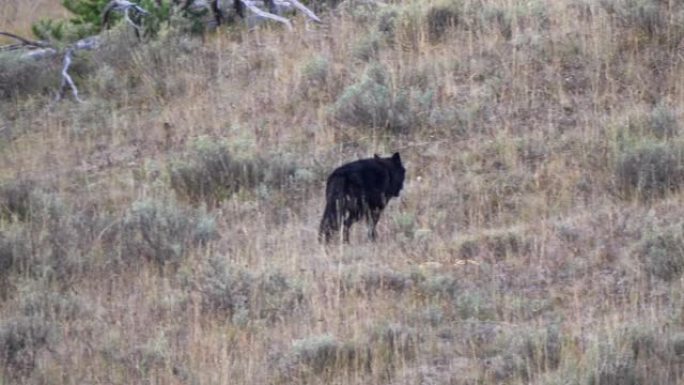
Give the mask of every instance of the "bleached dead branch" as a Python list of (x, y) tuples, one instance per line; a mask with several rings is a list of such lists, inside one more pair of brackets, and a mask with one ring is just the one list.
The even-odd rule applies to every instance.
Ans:
[[(82, 50), (93, 50), (100, 46), (102, 39), (99, 35), (88, 37), (80, 40), (65, 47), (59, 47), (44, 41), (35, 41), (7, 32), (0, 31), (0, 36), (5, 36), (18, 42), (0, 47), (0, 51), (17, 50), (26, 50), (18, 57), (22, 59), (39, 60), (56, 56), (63, 55), (63, 63), (61, 73), (61, 85), (54, 100), (61, 100), (70, 89), (75, 101), (82, 102), (78, 89), (69, 72), (73, 59), (73, 55)], [(280, 15), (283, 13), (298, 10), (304, 14), (311, 20), (317, 23), (322, 21), (312, 11), (297, 0), (232, 0), (234, 9), (240, 17), (245, 17), (244, 10), (246, 8), (259, 19), (276, 21), (285, 25), (288, 29), (292, 30), (292, 22), (287, 18)], [(141, 36), (142, 26), (133, 20), (141, 16), (148, 16), (149, 12), (137, 4), (127, 0), (110, 0), (104, 8), (102, 14), (102, 27), (107, 27), (114, 12), (122, 13), (125, 21), (135, 29), (137, 36)], [(191, 8), (206, 8), (213, 12), (216, 22), (220, 24), (223, 17), (221, 0), (186, 0), (180, 10), (185, 10)], [(265, 11), (256, 4), (268, 6), (269, 11)]]
[(70, 66), (72, 61), (72, 56), (74, 49), (73, 47), (66, 50), (64, 58), (63, 67), (61, 73), (62, 77), (62, 81), (58, 92), (54, 101), (58, 101), (62, 99), (67, 90), (67, 86), (71, 89), (75, 100), (81, 103), (83, 102), (80, 98), (78, 94), (78, 90), (76, 86), (68, 72)]

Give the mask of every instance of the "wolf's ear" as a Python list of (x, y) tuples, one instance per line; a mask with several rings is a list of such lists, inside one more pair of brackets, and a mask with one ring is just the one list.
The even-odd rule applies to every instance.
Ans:
[(379, 155), (378, 154), (374, 154), (374, 159), (381, 159)]
[(401, 160), (399, 152), (395, 152), (392, 157), (391, 159), (396, 163), (401, 164)]

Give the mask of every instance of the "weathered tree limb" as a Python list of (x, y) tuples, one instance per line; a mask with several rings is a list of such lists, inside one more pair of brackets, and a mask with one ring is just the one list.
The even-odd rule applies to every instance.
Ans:
[(134, 27), (138, 34), (140, 31), (140, 26), (133, 22), (130, 17), (130, 11), (132, 10), (138, 14), (143, 15), (150, 15), (147, 11), (138, 5), (129, 1), (125, 0), (112, 0), (104, 7), (102, 14), (102, 25), (104, 28), (108, 27), (110, 17), (113, 12), (122, 12), (126, 21)]
[[(5, 36), (11, 38), (20, 42), (18, 46), (24, 47), (28, 47), (45, 48), (51, 46), (47, 43), (42, 41), (38, 41), (30, 40), (14, 34), (8, 32), (4, 32), (0, 31), (0, 36)], [(10, 46), (15, 46), (14, 44)]]
[[(77, 86), (69, 73), (74, 54), (82, 50), (92, 50), (98, 48), (103, 40), (99, 35), (91, 36), (75, 42), (65, 47), (60, 47), (44, 41), (35, 41), (7, 32), (0, 31), (0, 35), (13, 39), (19, 43), (0, 46), (0, 50), (27, 50), (19, 55), (20, 59), (39, 60), (63, 54), (63, 63), (61, 73), (61, 84), (54, 101), (62, 100), (70, 89), (75, 100), (82, 103)], [(310, 10), (297, 0), (263, 0), (258, 2), (267, 6), (270, 12), (264, 11), (256, 5), (257, 0), (232, 0), (234, 10), (240, 17), (246, 18), (246, 8), (262, 20), (273, 20), (286, 25), (288, 29), (292, 30), (292, 24), (290, 20), (277, 14), (294, 10), (299, 10), (314, 22), (321, 23), (320, 19)], [(140, 16), (149, 15), (148, 11), (128, 0), (111, 0), (104, 8), (102, 14), (102, 25), (104, 29), (108, 26), (113, 12), (122, 12), (125, 21), (135, 29), (136, 35), (140, 36), (141, 26), (132, 19), (131, 15)], [(221, 25), (224, 18), (221, 0), (185, 0), (181, 7), (182, 11), (191, 7), (207, 8), (212, 12), (217, 25)], [(178, 5), (184, 0), (172, 0)], [(156, 0), (158, 5), (161, 4), (161, 0)]]
[(302, 4), (297, 0), (287, 0), (290, 4), (303, 13), (312, 20), (318, 23), (322, 23), (322, 21), (308, 8)]
[(246, 0), (240, 0), (249, 10), (258, 16), (263, 18), (273, 20), (285, 24), (289, 30), (292, 30), (292, 25), (288, 19), (262, 10), (255, 6), (252, 1)]
[(72, 55), (74, 48), (68, 48), (65, 54), (63, 68), (61, 72), (62, 78), (60, 89), (57, 94), (55, 101), (61, 100), (64, 96), (67, 90), (67, 86), (71, 89), (75, 100), (79, 102), (79, 103), (83, 103), (78, 94), (78, 90), (76, 86), (68, 72), (68, 70), (72, 62)]

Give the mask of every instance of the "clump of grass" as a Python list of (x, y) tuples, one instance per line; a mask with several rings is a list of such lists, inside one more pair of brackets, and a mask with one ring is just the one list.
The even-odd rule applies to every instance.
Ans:
[(277, 189), (283, 188), (295, 175), (297, 168), (287, 162), (276, 159), (266, 159), (257, 157), (249, 158), (238, 158), (232, 155), (226, 144), (200, 140), (185, 160), (177, 160), (170, 165), (171, 186), (178, 195), (193, 202), (203, 202), (212, 207), (233, 194), (244, 191), (252, 190), (262, 185)]
[(389, 323), (376, 326), (370, 333), (369, 338), (370, 345), (375, 357), (380, 359), (380, 364), (390, 366), (398, 360), (410, 359), (414, 358), (419, 341), (419, 337), (416, 331), (403, 325), (396, 323)]
[(615, 352), (600, 355), (596, 372), (588, 374), (587, 385), (636, 385), (641, 384), (643, 380), (638, 377), (635, 360), (632, 357)]
[(527, 362), (526, 367), (530, 368), (534, 371), (539, 372), (558, 369), (562, 356), (562, 345), (560, 327), (558, 324), (551, 323), (540, 329), (526, 330), (526, 332), (518, 334), (519, 340), (517, 341), (516, 352), (520, 354)]
[(684, 183), (684, 155), (682, 146), (678, 144), (648, 141), (644, 141), (633, 145), (627, 145), (619, 156), (615, 168), (616, 182), (619, 189), (625, 197), (635, 196), (645, 199), (661, 197), (666, 193), (679, 190)]
[(87, 257), (103, 230), (112, 223), (112, 218), (106, 213), (98, 211), (90, 202), (81, 202), (74, 204), (61, 199), (57, 194), (36, 192), (30, 196), (30, 220), (17, 223), (10, 228), (5, 239), (5, 248), (12, 257), (12, 270), (17, 273), (57, 282), (64, 287), (72, 284), (79, 275), (94, 266), (93, 260)]
[(666, 229), (646, 236), (637, 250), (637, 257), (643, 264), (645, 270), (650, 274), (666, 281), (671, 281), (680, 277), (684, 271), (684, 230), (680, 225), (672, 228)]

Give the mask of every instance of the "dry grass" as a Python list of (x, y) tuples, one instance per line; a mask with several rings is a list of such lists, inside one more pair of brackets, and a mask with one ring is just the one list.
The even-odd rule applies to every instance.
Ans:
[(68, 14), (61, 4), (60, 0), (38, 0), (34, 1), (10, 0), (5, 0), (0, 5), (0, 25), (2, 25), (2, 31), (14, 33), (29, 37), (32, 24), (42, 19), (59, 18), (66, 18)]
[[(251, 32), (235, 28), (208, 35), (203, 42), (169, 33), (161, 42), (128, 47), (126, 30), (113, 30), (108, 51), (82, 57), (79, 84), (87, 102), (48, 105), (49, 96), (16, 94), (0, 107), (0, 315), (0, 384), (126, 383), (201, 384), (675, 384), (684, 381), (684, 321), (682, 289), (683, 197), (679, 177), (648, 178), (648, 166), (681, 172), (681, 129), (684, 69), (677, 21), (684, 9), (674, 1), (481, 1), (438, 1), (439, 12), (406, 0), (376, 11), (344, 8), (325, 27), (304, 26), (300, 19), (293, 34), (271, 25)], [(352, 245), (324, 249), (316, 243), (316, 228), (322, 211), (325, 172), (348, 159), (400, 150), (408, 171), (402, 198), (390, 205), (381, 219), (377, 244), (366, 243), (362, 229), (353, 234)], [(236, 159), (277, 159), (294, 166), (277, 185), (260, 179), (236, 189), (211, 184), (209, 208), (172, 188), (174, 172), (184, 160), (195, 169), (218, 167), (229, 179), (234, 169), (203, 157), (197, 143), (218, 143)], [(658, 7), (646, 20), (624, 17), (636, 3)], [(646, 164), (638, 154), (645, 147), (670, 149), (662, 159), (650, 152)], [(360, 119), (349, 119), (350, 103), (350, 99), (369, 114)], [(381, 70), (383, 80), (370, 85), (368, 77)], [(653, 29), (652, 17), (669, 16)], [(375, 41), (359, 43), (359, 36), (373, 36)]]

